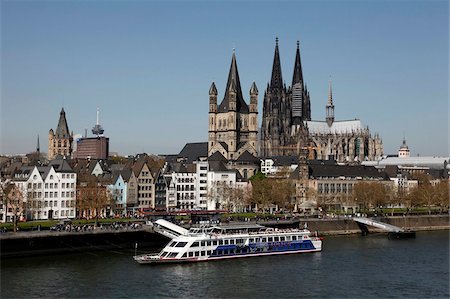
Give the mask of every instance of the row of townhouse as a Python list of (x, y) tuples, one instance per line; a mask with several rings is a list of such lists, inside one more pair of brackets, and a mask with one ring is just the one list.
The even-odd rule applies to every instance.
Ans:
[(68, 164), (65, 160), (55, 160), (50, 162), (48, 166), (23, 166), (16, 171), (10, 180), (4, 182), (3, 186), (11, 184), (13, 189), (7, 194), (2, 194), (2, 199), (0, 203), (0, 222), (10, 222), (14, 218), (32, 220), (75, 218), (76, 212), (76, 193), (77, 175)]

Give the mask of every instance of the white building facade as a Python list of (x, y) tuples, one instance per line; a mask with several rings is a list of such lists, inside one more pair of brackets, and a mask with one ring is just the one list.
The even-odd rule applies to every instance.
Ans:
[(23, 200), (26, 204), (25, 213), (27, 220), (39, 220), (75, 218), (76, 200), (76, 184), (77, 176), (75, 172), (71, 171), (56, 171), (53, 166), (39, 167), (23, 167), (16, 173), (12, 181), (22, 192), (23, 196)]

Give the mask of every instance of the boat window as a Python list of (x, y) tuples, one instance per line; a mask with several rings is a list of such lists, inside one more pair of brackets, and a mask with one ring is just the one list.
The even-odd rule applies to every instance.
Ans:
[(262, 238), (262, 242), (264, 243), (267, 242), (267, 238)]
[(187, 253), (185, 252), (182, 256), (183, 258), (187, 257)]
[(213, 243), (213, 245), (218, 245), (218, 241), (216, 240), (214, 240)]
[(231, 239), (230, 242), (230, 244), (235, 244), (235, 240), (233, 239)]
[(268, 242), (272, 242), (273, 240), (273, 238), (272, 237), (268, 237)]
[(206, 256), (206, 251), (202, 251), (201, 254), (201, 256)]
[(253, 237), (252, 239), (251, 237), (249, 240), (249, 243), (253, 243), (254, 241)]
[(174, 246), (177, 247), (185, 247), (187, 244), (187, 242), (179, 242)]
[(204, 247), (205, 245), (205, 241), (201, 241), (201, 246)]
[(197, 251), (193, 254), (197, 257), (199, 256), (199, 251)]
[(277, 242), (279, 241), (279, 237), (277, 235), (275, 238), (274, 236), (274, 241)]
[(297, 240), (297, 236), (292, 236), (292, 240), (294, 241)]
[(227, 245), (229, 244), (229, 240), (227, 238), (225, 241), (224, 239), (224, 244)]
[(175, 258), (177, 254), (176, 252), (173, 252), (169, 254), (168, 257), (169, 258)]
[(188, 255), (189, 257), (193, 257), (194, 256), (194, 252), (189, 252)]
[(285, 237), (283, 235), (281, 238), (280, 236), (280, 241), (285, 241)]
[(199, 247), (199, 242), (195, 242), (190, 246), (193, 247)]
[(211, 250), (208, 250), (207, 253), (208, 256), (212, 255), (211, 254)]
[(175, 241), (171, 241), (168, 245), (169, 247), (173, 247), (176, 242)]
[(207, 246), (211, 246), (212, 241), (211, 243), (211, 241), (207, 241)]
[(219, 240), (219, 245), (223, 245), (223, 240)]
[(161, 255), (161, 257), (165, 257), (168, 253), (169, 252), (163, 252)]
[(240, 243), (244, 243), (244, 240), (242, 239), (237, 239), (236, 242), (236, 244)]

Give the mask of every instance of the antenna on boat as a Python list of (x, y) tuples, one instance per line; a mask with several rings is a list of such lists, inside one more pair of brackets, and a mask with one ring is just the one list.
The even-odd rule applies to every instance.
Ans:
[(135, 257), (137, 254), (137, 248), (138, 244), (139, 243), (135, 242)]

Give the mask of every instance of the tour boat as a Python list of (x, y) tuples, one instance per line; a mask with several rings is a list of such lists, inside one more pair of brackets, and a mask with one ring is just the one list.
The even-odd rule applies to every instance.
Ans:
[(311, 236), (311, 232), (307, 229), (285, 229), (269, 228), (259, 225), (247, 225), (217, 226), (186, 229), (163, 219), (159, 219), (153, 223), (154, 231), (170, 238), (171, 240), (159, 253), (138, 255), (134, 256), (134, 259), (141, 264), (180, 262), (195, 262), (234, 258), (271, 255), (286, 254), (321, 251), (322, 243), (322, 238), (315, 236)]

